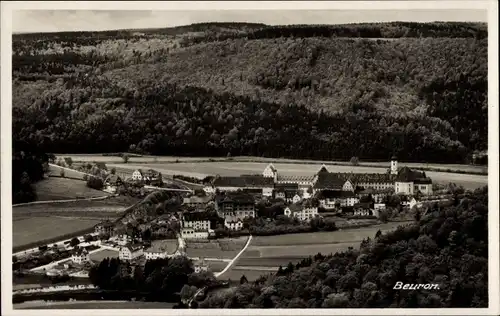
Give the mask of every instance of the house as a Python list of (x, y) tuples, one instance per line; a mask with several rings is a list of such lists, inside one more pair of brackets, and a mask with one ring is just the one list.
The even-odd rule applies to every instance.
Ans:
[(358, 203), (353, 206), (353, 215), (356, 216), (376, 216), (378, 219), (378, 211), (375, 210), (373, 202), (368, 202), (364, 203)]
[(114, 174), (109, 174), (104, 181), (104, 187), (106, 188), (103, 190), (111, 193), (115, 193), (118, 187), (122, 185), (123, 185), (123, 181), (118, 175)]
[(398, 194), (409, 195), (413, 195), (419, 193), (425, 195), (432, 195), (432, 180), (426, 177), (425, 172), (416, 171), (411, 169), (407, 167), (404, 167), (399, 170), (395, 180), (395, 193)]
[(211, 220), (211, 215), (203, 212), (192, 212), (188, 213), (184, 213), (182, 217), (181, 223), (181, 227), (184, 228), (190, 228), (198, 230), (205, 230), (207, 231), (211, 229), (211, 225), (210, 218)]
[(144, 254), (143, 245), (141, 244), (128, 244), (126, 245), (121, 247), (119, 253), (119, 259), (122, 260), (133, 260), (143, 255)]
[(298, 185), (297, 183), (277, 183), (275, 184), (274, 193), (274, 197), (282, 199), (289, 203), (293, 201), (294, 196), (298, 194), (299, 190)]
[(114, 225), (111, 221), (107, 220), (103, 222), (96, 225), (95, 224), (94, 231), (95, 233), (100, 234), (112, 234), (114, 229)]
[(85, 248), (77, 247), (72, 254), (71, 259), (71, 261), (77, 264), (82, 264), (90, 261), (90, 258), (89, 253)]
[(215, 204), (217, 212), (221, 218), (225, 218), (227, 216), (235, 216), (243, 220), (244, 218), (249, 217), (255, 217), (255, 199), (251, 195), (240, 192), (231, 193), (227, 193), (222, 195), (216, 196), (216, 204)]
[(117, 242), (115, 243), (121, 246), (124, 246), (130, 243), (131, 243), (132, 239), (133, 238), (126, 234), (122, 234), (120, 235), (116, 235), (118, 236), (114, 237), (114, 241)]
[(393, 194), (394, 190), (393, 189), (389, 189), (377, 190), (370, 188), (359, 191), (357, 194), (360, 198), (364, 198), (371, 197), (372, 200), (376, 203), (381, 203), (387, 195)]
[(135, 181), (141, 181), (146, 182), (152, 184), (156, 184), (161, 183), (162, 179), (162, 174), (157, 171), (153, 169), (144, 170), (140, 169), (136, 169), (132, 174), (131, 179)]
[(207, 272), (209, 269), (209, 268), (208, 264), (206, 264), (204, 259), (201, 259), (194, 262), (194, 272), (197, 273)]
[(242, 219), (236, 216), (226, 216), (224, 219), (224, 226), (229, 229), (232, 230), (237, 231), (242, 229), (243, 227), (243, 223)]
[(226, 177), (216, 176), (213, 181), (213, 187), (220, 192), (234, 192), (240, 190), (249, 190), (255, 193), (262, 194), (262, 196), (271, 196), (273, 191), (274, 183), (273, 179), (259, 175), (243, 175), (236, 177)]
[(183, 239), (192, 239), (196, 240), (203, 239), (208, 239), (210, 232), (209, 230), (200, 229), (188, 228), (182, 228), (181, 231), (181, 235)]
[(323, 190), (316, 193), (315, 196), (318, 200), (322, 208), (327, 209), (337, 209), (340, 207), (352, 206), (359, 202), (359, 198), (352, 192), (348, 191), (334, 190)]
[(374, 203), (374, 209), (377, 210), (385, 210), (386, 208), (386, 204), (384, 203)]
[(309, 201), (305, 201), (307, 202), (296, 204), (292, 204), (286, 208), (285, 207), (284, 214), (289, 217), (293, 217), (297, 218), (301, 221), (305, 221), (307, 222), (318, 215), (318, 209), (317, 207), (313, 207), (311, 203)]
[(152, 260), (163, 259), (169, 257), (169, 255), (167, 252), (159, 251), (148, 250), (144, 251), (145, 260)]
[(206, 194), (211, 194), (209, 195), (215, 194), (216, 190), (214, 186), (211, 184), (207, 185), (205, 185), (203, 189), (204, 190)]

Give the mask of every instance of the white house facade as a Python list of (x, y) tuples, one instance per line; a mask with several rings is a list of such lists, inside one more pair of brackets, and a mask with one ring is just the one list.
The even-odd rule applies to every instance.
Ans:
[(122, 260), (127, 260), (125, 261), (133, 260), (143, 255), (144, 253), (143, 246), (141, 245), (128, 245), (120, 248), (119, 255), (119, 259)]

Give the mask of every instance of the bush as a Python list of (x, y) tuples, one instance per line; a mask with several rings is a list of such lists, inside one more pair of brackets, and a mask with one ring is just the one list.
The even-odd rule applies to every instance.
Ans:
[(102, 190), (104, 186), (104, 183), (102, 179), (97, 177), (89, 177), (87, 181), (87, 187), (98, 190)]

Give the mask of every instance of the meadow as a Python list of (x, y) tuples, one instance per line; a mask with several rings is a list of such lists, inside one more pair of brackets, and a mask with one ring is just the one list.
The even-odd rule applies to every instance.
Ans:
[(65, 202), (61, 203), (25, 205), (14, 207), (12, 211), (13, 225), (13, 247), (17, 248), (34, 243), (39, 243), (69, 234), (76, 233), (86, 229), (90, 229), (96, 224), (105, 219), (119, 217), (126, 208), (135, 203), (135, 199), (127, 197), (113, 197), (105, 200)]
[[(231, 158), (213, 157), (193, 157), (171, 156), (153, 156), (146, 155), (142, 156), (133, 156), (129, 157), (128, 164), (141, 164), (198, 163), (207, 163), (211, 164), (223, 162), (226, 163), (255, 163), (266, 164), (268, 163), (293, 165), (310, 166), (315, 170), (322, 164), (332, 167), (340, 167), (355, 168), (347, 161), (317, 160), (304, 160), (280, 158), (250, 157), (252, 156), (236, 156)], [(488, 173), (488, 166), (461, 164), (416, 163), (399, 162), (399, 166), (407, 166), (411, 168), (420, 168), (446, 170), (448, 169), (462, 172), (481, 173)], [(56, 157), (71, 157), (74, 162), (102, 162), (114, 164), (123, 164), (123, 159), (118, 156), (105, 156), (101, 154), (57, 154)], [(386, 168), (389, 166), (389, 162), (382, 162), (378, 161), (374, 162), (364, 161), (360, 161), (358, 167), (362, 167), (375, 169)]]
[(87, 187), (85, 182), (83, 181), (73, 179), (56, 177), (51, 177), (35, 184), (35, 188), (37, 195), (37, 201), (47, 201), (60, 200), (84, 198), (92, 198), (96, 197), (109, 196), (107, 193)]
[(178, 243), (177, 239), (165, 239), (163, 240), (156, 240), (152, 241), (151, 246), (148, 250), (149, 251), (165, 251), (170, 254), (172, 254), (176, 252), (178, 248)]
[(237, 238), (226, 238), (215, 240), (201, 242), (187, 241), (186, 244), (186, 252), (189, 257), (208, 258), (231, 259), (235, 257), (241, 250), (245, 245), (248, 237), (241, 237)]

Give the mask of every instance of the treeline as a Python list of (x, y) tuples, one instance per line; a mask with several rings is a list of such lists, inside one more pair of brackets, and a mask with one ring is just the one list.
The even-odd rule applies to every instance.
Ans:
[(36, 192), (33, 186), (33, 184), (43, 179), (48, 167), (49, 156), (44, 151), (39, 149), (34, 143), (18, 141), (13, 141), (12, 172), (12, 200), (13, 204), (32, 202), (37, 198)]
[(212, 273), (203, 273), (199, 274), (195, 273), (192, 261), (186, 257), (182, 256), (180, 257), (152, 260), (147, 260), (145, 265), (137, 265), (131, 266), (130, 263), (116, 258), (107, 258), (101, 261), (99, 265), (92, 267), (89, 273), (89, 277), (93, 285), (97, 286), (103, 290), (111, 290), (118, 291), (126, 296), (128, 292), (134, 292), (136, 299), (144, 299), (148, 301), (178, 302), (178, 294), (185, 284), (199, 288), (211, 284), (216, 284), (217, 282)]
[[(351, 249), (342, 253), (326, 256), (319, 254), (311, 259), (304, 260), (296, 265), (291, 264), (274, 275), (263, 276), (254, 282), (241, 285), (231, 292), (220, 292), (211, 294), (199, 304), (199, 308), (484, 308), (488, 306), (488, 197), (487, 188), (482, 188), (455, 202), (453, 206), (442, 208), (436, 205), (417, 223), (401, 227), (390, 233), (376, 235), (374, 239), (369, 238), (363, 241), (359, 251)], [(397, 281), (406, 284), (437, 284), (439, 289), (398, 290), (394, 288)]]
[[(111, 82), (94, 82), (92, 90), (88, 88), (48, 91), (31, 106), (13, 109), (13, 130), (15, 139), (36, 142), (47, 152), (80, 153), (84, 147), (87, 153), (130, 151), (160, 155), (218, 156), (245, 155), (289, 158), (334, 159), (347, 160), (354, 156), (364, 159), (386, 159), (394, 151), (401, 159), (407, 161), (463, 162), (467, 154), (467, 149), (457, 141), (453, 141), (433, 129), (432, 121), (424, 118), (410, 120), (409, 118), (395, 119), (385, 118), (374, 109), (360, 108), (346, 114), (315, 113), (301, 106), (275, 104), (230, 94), (217, 94), (204, 89), (193, 87), (180, 88), (175, 85), (158, 85), (133, 91), (117, 86)], [(407, 128), (411, 123), (415, 128)]]

